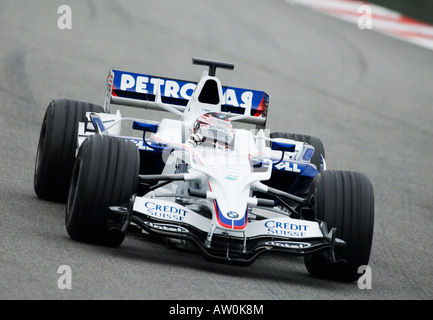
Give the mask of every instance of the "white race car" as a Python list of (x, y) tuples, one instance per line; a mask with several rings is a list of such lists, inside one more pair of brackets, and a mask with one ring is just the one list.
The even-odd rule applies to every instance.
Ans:
[[(73, 240), (115, 246), (120, 245), (128, 231), (163, 238), (167, 244), (180, 248), (194, 248), (210, 260), (249, 265), (261, 254), (272, 250), (303, 256), (308, 271), (314, 276), (349, 281), (359, 278), (358, 267), (368, 264), (372, 242), (374, 219), (374, 195), (370, 180), (362, 173), (326, 169), (324, 148), (320, 139), (306, 135), (290, 133), (271, 133), (265, 129), (270, 97), (267, 92), (224, 86), (215, 75), (217, 68), (234, 69), (232, 64), (193, 58), (193, 63), (209, 67), (197, 82), (193, 82), (113, 70), (109, 73), (103, 106), (65, 99), (53, 100), (48, 106), (42, 125), (35, 167), (34, 186), (36, 194), (43, 199), (66, 202), (66, 230)], [(111, 112), (111, 104), (170, 112), (174, 115), (159, 122), (122, 116), (119, 111)], [(132, 128), (143, 132), (142, 137), (122, 136), (122, 124), (132, 121)], [(245, 128), (249, 124), (256, 128)]]

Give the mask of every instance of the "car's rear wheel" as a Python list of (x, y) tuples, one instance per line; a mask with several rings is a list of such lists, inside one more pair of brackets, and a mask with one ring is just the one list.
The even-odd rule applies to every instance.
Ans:
[(122, 222), (117, 217), (110, 213), (109, 206), (116, 205), (121, 205), (127, 202), (136, 191), (137, 187), (140, 162), (138, 151), (134, 143), (120, 138), (109, 136), (103, 136), (98, 134), (91, 136), (85, 140), (80, 148), (74, 165), (66, 208), (65, 222), (67, 231), (71, 238), (78, 241), (101, 244), (111, 246), (119, 246), (123, 241), (126, 235), (117, 228), (112, 228)]
[(41, 128), (36, 158), (34, 174), (34, 189), (38, 197), (47, 200), (64, 202), (66, 200), (69, 182), (75, 158), (75, 153), (77, 148), (78, 130), (78, 123), (85, 121), (86, 112), (95, 112), (100, 113), (105, 112), (101, 106), (83, 102), (63, 99), (51, 101), (46, 110)]
[(305, 264), (310, 274), (316, 277), (344, 281), (354, 281), (359, 278), (358, 267), (368, 264), (372, 245), (374, 221), (374, 195), (371, 182), (366, 175), (357, 172), (326, 170), (317, 175), (314, 179), (309, 192), (309, 198), (312, 204), (316, 219), (327, 223), (328, 229), (336, 227), (336, 237), (345, 241), (347, 246), (335, 246), (335, 260), (345, 260), (345, 262), (331, 262), (326, 252), (312, 254), (305, 257)]

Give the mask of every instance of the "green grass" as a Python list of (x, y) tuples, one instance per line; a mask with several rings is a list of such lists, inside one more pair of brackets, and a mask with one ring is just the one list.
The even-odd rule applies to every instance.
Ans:
[(374, 3), (401, 13), (404, 15), (414, 18), (418, 20), (433, 24), (433, 0), (371, 0), (366, 2)]

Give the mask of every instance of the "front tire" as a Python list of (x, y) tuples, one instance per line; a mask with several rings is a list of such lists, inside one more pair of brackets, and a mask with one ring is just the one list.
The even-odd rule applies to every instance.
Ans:
[(85, 122), (86, 112), (92, 112), (103, 113), (104, 111), (101, 106), (83, 102), (63, 99), (51, 101), (46, 110), (41, 128), (36, 158), (34, 174), (34, 188), (35, 192), (39, 198), (52, 201), (65, 202), (69, 185), (69, 181), (74, 163), (78, 137), (78, 122)]
[(307, 269), (312, 276), (322, 278), (345, 281), (354, 281), (359, 278), (358, 267), (368, 264), (372, 245), (374, 221), (374, 195), (372, 185), (368, 177), (361, 173), (344, 171), (326, 170), (317, 175), (314, 179), (309, 192), (309, 198), (313, 205), (313, 209), (317, 220), (326, 222), (329, 230), (334, 226), (336, 230), (336, 237), (345, 241), (348, 246), (340, 247), (335, 246), (335, 255), (337, 260), (344, 260), (348, 262), (331, 262), (324, 253), (317, 253), (306, 256), (304, 260)]
[(108, 206), (120, 205), (128, 201), (136, 191), (137, 187), (140, 162), (138, 151), (134, 143), (120, 138), (96, 134), (86, 139), (80, 148), (75, 163), (72, 176), (66, 209), (65, 222), (68, 234), (74, 240), (111, 246), (119, 246), (123, 241), (126, 235), (116, 228), (109, 228), (110, 219), (114, 224), (122, 223), (110, 213)]

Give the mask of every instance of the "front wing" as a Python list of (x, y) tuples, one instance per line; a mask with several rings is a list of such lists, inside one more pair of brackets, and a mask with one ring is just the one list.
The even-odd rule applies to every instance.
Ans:
[[(250, 221), (244, 231), (233, 231), (220, 228), (208, 218), (197, 213), (178, 203), (154, 198), (135, 197), (130, 203), (128, 210), (122, 210), (127, 217), (128, 226), (131, 221), (149, 234), (169, 238), (187, 240), (195, 244), (204, 257), (210, 260), (230, 262), (235, 264), (246, 265), (251, 264), (260, 254), (270, 251), (281, 251), (296, 255), (304, 255), (321, 250), (329, 252), (332, 258), (334, 245), (345, 245), (344, 241), (335, 238), (335, 228), (328, 232), (326, 224), (313, 221), (294, 219), (287, 216)], [(122, 211), (115, 207), (110, 209), (118, 213)]]

